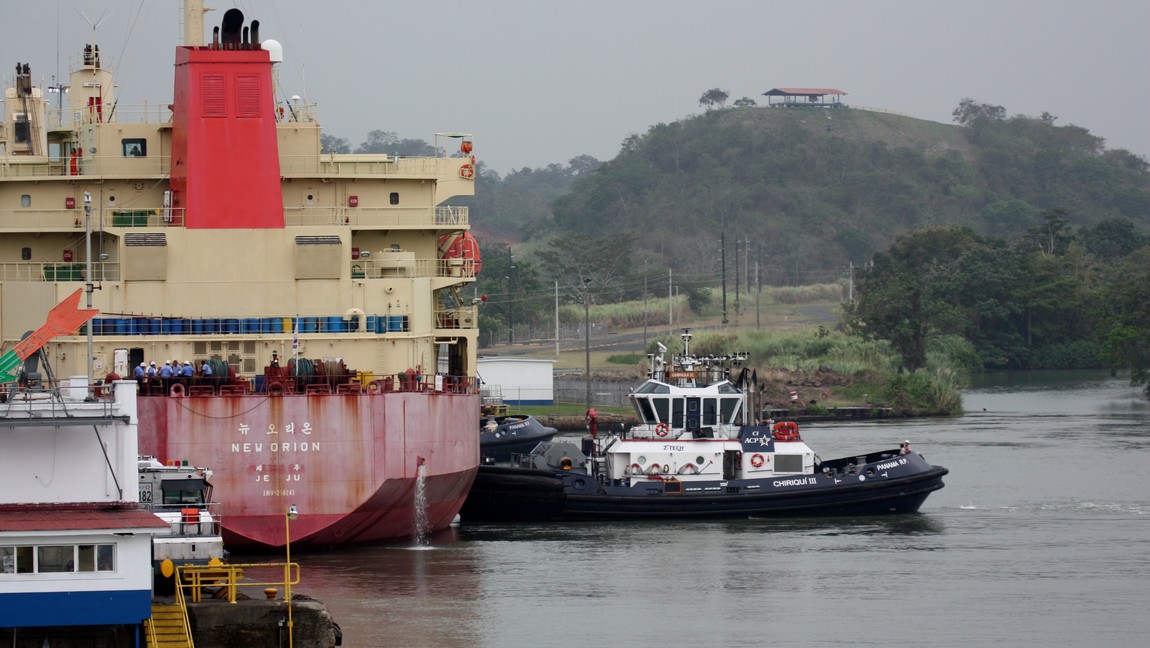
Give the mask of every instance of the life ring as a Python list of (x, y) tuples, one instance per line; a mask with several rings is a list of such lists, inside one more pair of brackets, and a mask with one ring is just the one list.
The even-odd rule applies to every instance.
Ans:
[(182, 384), (176, 383), (171, 386), (170, 391), (170, 395), (174, 397), (183, 397), (185, 394), (185, 389)]
[(796, 423), (791, 421), (784, 421), (775, 424), (774, 429), (774, 438), (779, 441), (793, 441), (799, 439), (798, 427)]
[(461, 177), (465, 179), (470, 179), (474, 177), (474, 166), (470, 164), (465, 164), (460, 167), (459, 173)]
[(380, 384), (376, 381), (371, 381), (368, 385), (368, 391), (371, 393), (378, 393), (381, 389)]
[(757, 453), (752, 455), (750, 462), (753, 467), (758, 468), (762, 467), (765, 463), (765, 459), (762, 454)]
[(669, 433), (669, 426), (666, 422), (662, 422), (656, 425), (655, 430), (656, 435), (662, 437), (666, 437)]

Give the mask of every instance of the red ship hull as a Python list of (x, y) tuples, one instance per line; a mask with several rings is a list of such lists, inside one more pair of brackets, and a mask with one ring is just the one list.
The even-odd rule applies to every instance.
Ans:
[(398, 539), (416, 534), (416, 488), (422, 489), (428, 531), (445, 528), (453, 521), (468, 493), (478, 465), (479, 437), (470, 424), (479, 408), (478, 395), (431, 392), (390, 392), (373, 394), (245, 395), (205, 397), (144, 397), (139, 400), (139, 451), (169, 462), (186, 460), (193, 465), (212, 466), (215, 492), (220, 499), (225, 541), (229, 548), (271, 548), (285, 545), (285, 516), (293, 504), (300, 515), (291, 525), (292, 546), (327, 546)]

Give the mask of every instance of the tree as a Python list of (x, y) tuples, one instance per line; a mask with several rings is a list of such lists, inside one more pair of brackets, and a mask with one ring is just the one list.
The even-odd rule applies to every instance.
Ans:
[(1073, 234), (1065, 211), (1059, 209), (1044, 213), (1044, 223), (1027, 231), (1027, 237), (1036, 243), (1040, 252), (1044, 256), (1055, 256), (1063, 252), (1067, 244), (1072, 240)]
[(752, 98), (744, 96), (744, 97), (737, 100), (733, 102), (733, 106), (741, 108), (742, 107), (750, 107), (757, 106), (757, 102)]
[(1114, 260), (1128, 255), (1138, 249), (1150, 243), (1150, 237), (1136, 232), (1134, 222), (1125, 218), (1109, 218), (1101, 221), (1092, 228), (1081, 230), (1079, 236), (1090, 253), (1103, 260)]
[(322, 152), (325, 153), (346, 154), (352, 152), (348, 142), (345, 138), (341, 138), (329, 135), (325, 133), (321, 133), (320, 143)]
[(848, 321), (854, 330), (869, 339), (885, 339), (901, 355), (904, 367), (912, 373), (925, 366), (928, 340), (943, 334), (961, 333), (966, 314), (955, 297), (955, 278), (959, 273), (963, 256), (983, 246), (977, 236), (967, 228), (950, 227), (920, 230), (897, 238), (886, 252), (875, 255), (871, 266), (860, 271), (856, 283), (858, 298), (856, 302), (846, 307)]
[(1130, 368), (1132, 385), (1145, 385), (1144, 394), (1150, 398), (1150, 247), (1143, 247), (1116, 268), (1100, 302), (1099, 325), (1099, 337), (1102, 348), (1102, 355), (1112, 372), (1125, 368)]
[(378, 130), (373, 130), (368, 133), (365, 141), (356, 149), (354, 153), (371, 154), (386, 154), (408, 156), (431, 156), (436, 154), (435, 148), (423, 140), (401, 139), (394, 132)]
[(953, 120), (961, 126), (968, 127), (977, 126), (985, 122), (1002, 121), (1006, 116), (1006, 109), (1002, 106), (978, 103), (971, 98), (963, 98), (957, 108), (952, 112)]
[(709, 109), (714, 107), (723, 108), (726, 102), (729, 97), (729, 93), (718, 88), (713, 88), (703, 93), (699, 100), (699, 106), (705, 106)]

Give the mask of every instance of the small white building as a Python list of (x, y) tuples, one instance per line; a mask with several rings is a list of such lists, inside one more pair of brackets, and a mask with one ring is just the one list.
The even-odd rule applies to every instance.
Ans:
[(487, 357), (477, 359), (477, 369), (481, 382), (481, 390), (486, 402), (488, 398), (501, 397), (503, 403), (510, 405), (553, 405), (554, 401), (553, 359), (518, 358), (506, 357)]
[(39, 637), (35, 628), (85, 626), (112, 631), (121, 625), (129, 636), (136, 636), (151, 612), (152, 536), (168, 531), (168, 524), (138, 505), (138, 479), (136, 382), (119, 381), (96, 398), (88, 398), (87, 379), (74, 377), (71, 388), (4, 391), (0, 413), (0, 558), (0, 637)]

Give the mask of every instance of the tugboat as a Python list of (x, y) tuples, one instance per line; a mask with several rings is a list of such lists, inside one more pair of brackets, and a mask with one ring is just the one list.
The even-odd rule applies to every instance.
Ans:
[(948, 469), (930, 464), (906, 442), (897, 448), (827, 460), (821, 459), (802, 439), (796, 422), (757, 421), (749, 404), (753, 391), (745, 364), (746, 354), (695, 356), (690, 351), (691, 332), (683, 331), (683, 354), (665, 362), (666, 347), (650, 357), (649, 377), (629, 395), (640, 422), (628, 432), (584, 437), (580, 444), (562, 440), (539, 444), (530, 453), (515, 456), (511, 465), (482, 465), (460, 514), (462, 523), (503, 520), (604, 520), (608, 519), (891, 514), (916, 512), (931, 492), (941, 489)]
[(140, 508), (153, 512), (169, 525), (169, 532), (153, 537), (153, 572), (159, 576), (164, 560), (170, 560), (177, 565), (208, 565), (213, 559), (221, 561), (226, 558), (217, 503), (212, 501), (211, 470), (172, 461), (167, 466), (152, 456), (140, 456), (138, 462)]
[(526, 454), (532, 450), (541, 442), (549, 441), (558, 433), (556, 428), (543, 425), (540, 421), (529, 415), (514, 414), (516, 415), (488, 416), (482, 422), (480, 428), (480, 446), (482, 461), (486, 464), (510, 461), (514, 454)]

